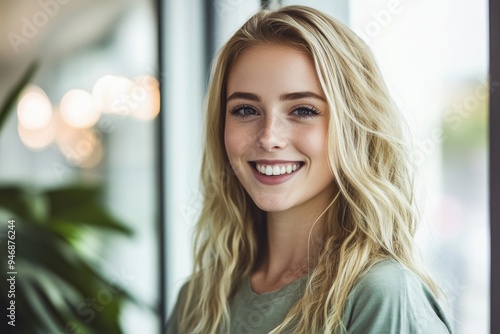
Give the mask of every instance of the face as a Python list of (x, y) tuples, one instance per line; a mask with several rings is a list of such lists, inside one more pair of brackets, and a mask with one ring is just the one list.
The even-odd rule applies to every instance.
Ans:
[(238, 56), (229, 73), (227, 84), (225, 134), (225, 147), (232, 167), (241, 183), (258, 207), (267, 212), (279, 212), (301, 209), (309, 210), (326, 206), (333, 197), (333, 176), (328, 164), (327, 139), (329, 116), (329, 110), (311, 59), (308, 55), (295, 49), (273, 45), (263, 45), (250, 48)]

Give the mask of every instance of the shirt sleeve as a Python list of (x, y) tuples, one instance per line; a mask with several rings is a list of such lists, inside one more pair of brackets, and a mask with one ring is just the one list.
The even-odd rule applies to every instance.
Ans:
[(376, 264), (362, 277), (349, 295), (344, 312), (343, 323), (347, 334), (434, 334), (448, 334), (453, 332), (446, 317), (445, 313), (432, 293), (416, 274), (406, 269), (400, 264), (394, 260), (387, 260)]
[(186, 296), (187, 284), (188, 283), (184, 284), (179, 293), (176, 303), (172, 312), (167, 322), (166, 327), (165, 334), (180, 334), (179, 329), (180, 315), (186, 301)]

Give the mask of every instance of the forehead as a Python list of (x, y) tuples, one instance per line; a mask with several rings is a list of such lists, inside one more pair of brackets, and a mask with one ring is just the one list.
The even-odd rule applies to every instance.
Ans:
[(259, 93), (280, 91), (279, 93), (306, 91), (311, 91), (323, 96), (319, 80), (317, 76), (312, 58), (307, 54), (294, 48), (278, 45), (266, 44), (251, 47), (247, 49), (238, 56), (230, 70), (227, 83), (227, 90), (228, 97), (232, 92), (239, 91), (245, 91)]

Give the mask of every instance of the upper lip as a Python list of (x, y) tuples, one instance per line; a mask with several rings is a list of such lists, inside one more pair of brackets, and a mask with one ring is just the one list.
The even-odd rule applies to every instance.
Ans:
[(296, 163), (301, 163), (301, 161), (291, 160), (270, 160), (260, 159), (262, 160), (258, 160), (248, 161), (250, 162), (260, 164), (279, 164)]

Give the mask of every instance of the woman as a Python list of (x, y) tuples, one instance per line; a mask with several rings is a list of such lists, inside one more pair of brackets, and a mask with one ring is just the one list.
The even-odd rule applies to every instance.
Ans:
[(167, 333), (448, 333), (452, 329), (436, 299), (440, 290), (419, 263), (414, 240), (417, 219), (413, 202), (412, 184), (400, 116), (389, 96), (380, 74), (366, 45), (344, 25), (316, 10), (298, 5), (271, 11), (261, 11), (248, 20), (222, 48), (215, 62), (206, 102), (206, 137), (202, 169), (204, 202), (196, 233), (194, 273), (182, 290), (167, 327)]

